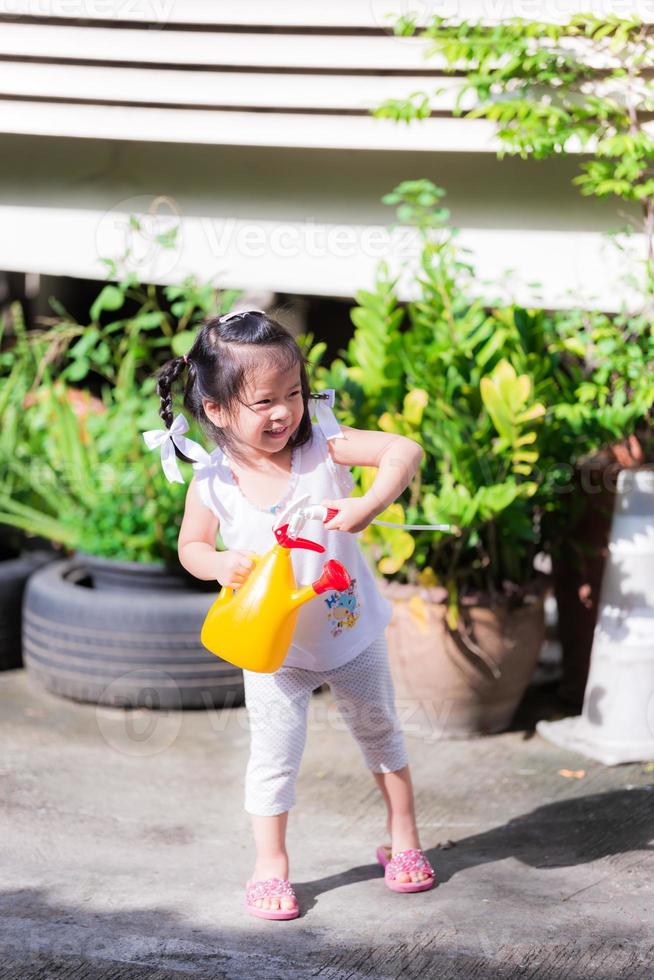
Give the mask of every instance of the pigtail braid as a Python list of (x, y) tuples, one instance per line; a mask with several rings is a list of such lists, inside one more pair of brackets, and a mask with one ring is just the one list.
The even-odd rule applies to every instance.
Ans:
[[(170, 429), (174, 420), (172, 384), (181, 375), (188, 363), (190, 369), (191, 363), (184, 357), (176, 357), (165, 363), (157, 375), (157, 393), (160, 397), (160, 405), (159, 414), (168, 429)], [(178, 448), (174, 446), (176, 457), (185, 462), (193, 462), (184, 455)]]
[(172, 384), (182, 372), (185, 366), (185, 362), (183, 357), (178, 357), (170, 360), (163, 365), (157, 377), (157, 392), (160, 397), (160, 407), (159, 414), (168, 429), (172, 426), (173, 420), (173, 407)]

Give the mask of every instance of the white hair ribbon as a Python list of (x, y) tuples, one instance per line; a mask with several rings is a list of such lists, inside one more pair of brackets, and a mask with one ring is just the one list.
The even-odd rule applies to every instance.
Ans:
[(169, 428), (150, 430), (142, 432), (145, 443), (150, 450), (160, 447), (161, 462), (164, 473), (169, 482), (185, 483), (179, 469), (175, 446), (188, 458), (200, 463), (210, 463), (210, 457), (206, 450), (197, 443), (183, 436), (189, 427), (187, 420), (182, 414), (178, 414)]
[(339, 424), (332, 410), (335, 400), (335, 389), (328, 389), (319, 393), (310, 393), (309, 398), (314, 400), (316, 419), (327, 440), (337, 437), (345, 438)]

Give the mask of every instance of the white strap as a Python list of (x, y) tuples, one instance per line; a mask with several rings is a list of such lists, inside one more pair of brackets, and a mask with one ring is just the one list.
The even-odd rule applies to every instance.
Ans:
[(335, 400), (335, 389), (328, 389), (319, 393), (313, 393), (308, 396), (314, 400), (316, 419), (327, 440), (333, 438), (345, 438), (339, 424), (332, 410)]
[[(344, 435), (332, 410), (335, 400), (335, 389), (328, 389), (318, 394), (312, 393), (309, 397), (314, 400), (316, 419), (327, 439), (339, 437), (344, 438)], [(431, 530), (448, 531), (452, 529), (450, 524), (402, 524), (373, 520), (372, 523), (382, 526), (415, 530)]]
[(381, 521), (374, 519), (371, 523), (382, 526), (415, 530), (435, 530), (446, 531), (451, 530), (452, 525), (448, 524), (403, 524)]
[(170, 428), (150, 430), (142, 432), (145, 443), (150, 450), (160, 446), (161, 462), (164, 473), (169, 482), (185, 483), (179, 469), (175, 446), (188, 458), (200, 463), (210, 463), (210, 457), (206, 450), (197, 443), (183, 436), (184, 432), (188, 431), (189, 425), (184, 416), (180, 412), (174, 420)]

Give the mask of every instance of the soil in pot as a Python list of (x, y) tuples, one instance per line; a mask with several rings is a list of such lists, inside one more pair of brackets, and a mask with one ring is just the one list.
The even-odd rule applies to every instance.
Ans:
[(93, 588), (99, 591), (112, 591), (133, 590), (161, 592), (181, 591), (219, 593), (220, 586), (217, 580), (201, 580), (190, 574), (179, 564), (169, 566), (162, 564), (127, 561), (92, 555), (78, 550), (73, 557), (86, 568)]

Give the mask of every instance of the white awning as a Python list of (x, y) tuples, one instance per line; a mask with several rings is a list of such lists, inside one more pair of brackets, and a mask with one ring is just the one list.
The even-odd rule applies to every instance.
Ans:
[[(103, 278), (106, 268), (98, 259), (119, 254), (129, 212), (145, 212), (157, 194), (170, 197), (183, 222), (179, 249), (141, 269), (141, 279), (168, 283), (190, 272), (223, 286), (349, 297), (359, 288), (371, 286), (380, 257), (401, 271), (402, 237), (388, 235), (393, 213), (379, 199), (402, 180), (427, 178), (444, 187), (462, 245), (471, 247), (480, 284), (509, 270), (510, 296), (535, 305), (619, 308), (625, 291), (619, 280), (620, 253), (608, 247), (601, 233), (625, 223), (615, 201), (583, 198), (569, 183), (578, 169), (577, 159), (498, 163), (495, 123), (453, 116), (457, 78), (443, 76), (443, 59), (427, 57), (429, 41), (393, 35), (393, 5), (384, 0), (336, 0), (324, 5), (300, 0), (129, 0), (10, 1), (0, 18), (0, 269)], [(369, 111), (386, 99), (439, 88), (430, 118), (407, 125), (373, 117)], [(472, 0), (467, 5), (415, 5), (427, 20), (432, 12), (469, 19), (534, 15), (530, 1), (498, 5)], [(538, 17), (555, 20), (588, 8), (585, 0), (539, 8)], [(607, 0), (601, 13), (623, 15), (621, 0)], [(654, 16), (642, 3), (636, 11), (649, 20)], [(643, 243), (635, 237), (630, 245), (640, 256)], [(410, 295), (406, 272), (399, 289)]]
[[(179, 282), (189, 273), (223, 288), (246, 288), (351, 298), (358, 289), (373, 287), (376, 267), (382, 259), (401, 276), (397, 288), (402, 299), (414, 297), (417, 241), (414, 230), (400, 227), (391, 232), (386, 226), (343, 222), (266, 220), (207, 217), (178, 217), (165, 206), (149, 217), (145, 199), (141, 202), (145, 238), (130, 232), (129, 215), (138, 211), (102, 211), (65, 207), (0, 207), (0, 269), (104, 279), (107, 270), (99, 257), (120, 255), (130, 242), (135, 252), (131, 265), (143, 281), (162, 283)], [(528, 306), (568, 307), (580, 305), (616, 311), (631, 295), (619, 280), (620, 270), (614, 249), (599, 233), (468, 229), (459, 236), (460, 245), (473, 251), (466, 258), (476, 264), (476, 293), (491, 300), (516, 301)], [(175, 249), (156, 248), (154, 239), (179, 221), (181, 229)], [(638, 235), (631, 241), (631, 249), (644, 249), (644, 243)], [(483, 280), (497, 280), (504, 277), (504, 287), (488, 286)]]

